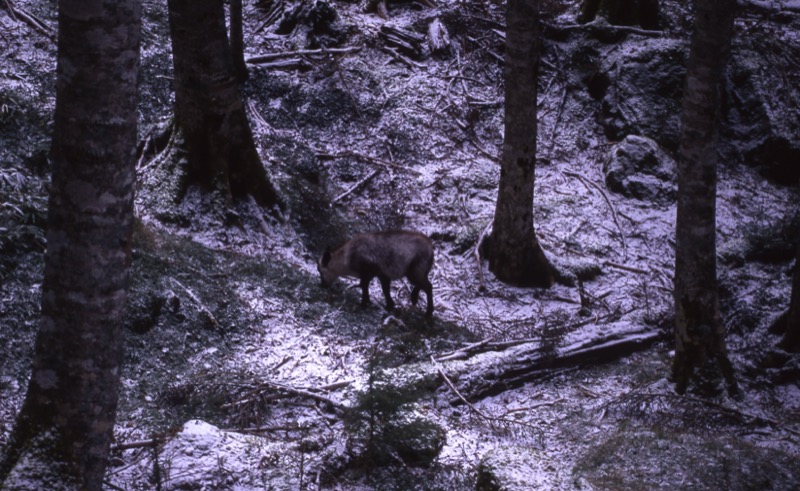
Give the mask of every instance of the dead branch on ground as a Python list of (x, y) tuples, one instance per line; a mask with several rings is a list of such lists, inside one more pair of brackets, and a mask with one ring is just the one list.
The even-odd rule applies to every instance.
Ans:
[(247, 63), (262, 64), (280, 59), (281, 58), (295, 58), (299, 56), (334, 54), (340, 54), (356, 52), (361, 50), (361, 47), (347, 47), (345, 48), (330, 48), (303, 50), (299, 50), (283, 52), (268, 53), (250, 57), (246, 59)]
[(342, 158), (354, 158), (370, 164), (379, 166), (390, 169), (397, 169), (418, 175), (422, 175), (422, 173), (416, 170), (397, 163), (351, 151), (338, 152), (340, 153), (330, 154), (319, 152), (316, 153), (317, 158), (323, 160), (330, 160)]
[(56, 42), (56, 36), (52, 29), (40, 19), (24, 9), (15, 5), (11, 0), (3, 0), (12, 18), (20, 20), (37, 32), (47, 38), (51, 41)]
[(330, 206), (332, 206), (338, 203), (351, 194), (363, 187), (373, 178), (379, 173), (380, 173), (380, 169), (375, 169), (365, 177), (356, 183), (344, 192), (335, 198), (331, 201)]
[(481, 418), (490, 423), (510, 424), (517, 425), (536, 431), (541, 439), (543, 438), (543, 431), (532, 424), (525, 421), (508, 418), (504, 416), (492, 416), (482, 411), (473, 404), (468, 401), (458, 390), (449, 378), (448, 378), (440, 364), (431, 355), (431, 361), (436, 368), (437, 372), (448, 387), (469, 409)]

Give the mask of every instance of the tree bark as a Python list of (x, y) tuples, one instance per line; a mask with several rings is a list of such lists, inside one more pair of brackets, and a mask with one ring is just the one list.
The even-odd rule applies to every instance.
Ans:
[(130, 259), (137, 134), (137, 86), (141, 8), (139, 0), (84, 2), (64, 0), (59, 2), (59, 25), (55, 125), (52, 147), (53, 171), (50, 191), (41, 319), (27, 394), (0, 469), (2, 489), (101, 489), (116, 413), (122, 351), (121, 331)]
[(249, 75), (244, 57), (243, 15), (242, 0), (230, 0), (229, 10), (230, 26), (230, 39), (234, 68), (238, 81), (243, 83), (248, 79)]
[(539, 0), (509, 0), (507, 8), (507, 22), (505, 66), (505, 130), (500, 180), (492, 233), (488, 240), (486, 254), (490, 269), (499, 280), (513, 285), (549, 287), (553, 282), (553, 271), (536, 237), (533, 224), (533, 209), (535, 164), (537, 141), (537, 90), (540, 43)]
[(252, 195), (261, 205), (270, 207), (280, 204), (277, 194), (269, 179), (258, 154), (246, 114), (240, 83), (236, 76), (231, 48), (228, 41), (222, 0), (168, 0), (175, 78), (175, 113), (177, 126), (183, 135), (188, 158), (187, 184), (198, 184), (208, 191), (220, 192), (228, 201)]
[(792, 291), (789, 311), (786, 320), (786, 330), (783, 338), (779, 346), (787, 351), (795, 353), (800, 352), (800, 243), (798, 246), (792, 285)]
[(673, 365), (673, 375), (678, 393), (683, 393), (694, 379), (703, 391), (706, 375), (710, 374), (711, 381), (721, 373), (731, 394), (737, 391), (733, 368), (728, 358), (724, 337), (726, 333), (720, 317), (717, 284), (716, 261), (716, 203), (718, 115), (720, 104), (720, 93), (731, 41), (736, 0), (697, 0), (696, 5), (695, 29), (692, 38), (682, 109), (682, 128), (678, 160), (678, 195), (676, 233), (676, 257), (674, 297), (676, 309), (675, 339), (676, 353)]

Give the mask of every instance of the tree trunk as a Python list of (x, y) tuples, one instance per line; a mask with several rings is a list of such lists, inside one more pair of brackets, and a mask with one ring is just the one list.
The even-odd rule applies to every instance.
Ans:
[(692, 38), (682, 110), (682, 127), (678, 163), (678, 196), (676, 234), (676, 256), (674, 297), (676, 308), (676, 353), (673, 366), (673, 374), (677, 392), (683, 393), (693, 379), (701, 383), (706, 382), (701, 375), (711, 374), (712, 381), (721, 372), (731, 394), (737, 391), (732, 365), (728, 358), (724, 339), (725, 329), (721, 322), (717, 289), (715, 209), (716, 202), (717, 160), (716, 147), (720, 93), (733, 30), (736, 0), (697, 0), (696, 5), (695, 31)]
[(800, 351), (800, 244), (798, 246), (792, 285), (792, 291), (789, 311), (786, 320), (786, 330), (780, 346), (787, 351), (796, 353)]
[(542, 250), (534, 231), (533, 218), (534, 177), (537, 139), (537, 88), (540, 45), (539, 4), (537, 0), (509, 0), (507, 8), (507, 21), (505, 67), (505, 131), (500, 182), (492, 232), (486, 248), (489, 267), (499, 280), (513, 285), (550, 287), (553, 282), (552, 268)]
[(28, 390), (0, 471), (3, 489), (68, 489), (100, 490), (116, 415), (122, 348), (121, 328), (130, 259), (137, 134), (137, 86), (141, 6), (139, 0), (127, 0), (85, 3), (64, 0), (59, 3), (59, 31), (52, 183), (50, 193), (41, 318)]
[(243, 83), (247, 80), (249, 76), (244, 57), (243, 17), (243, 13), (242, 0), (230, 0), (229, 10), (230, 26), (230, 39), (234, 68), (238, 81)]
[(257, 152), (246, 114), (240, 83), (235, 73), (232, 53), (228, 41), (222, 0), (168, 0), (175, 77), (176, 123), (183, 135), (188, 156), (187, 184), (198, 184), (208, 191), (220, 192), (227, 200), (253, 195), (260, 204), (270, 207), (279, 204), (277, 193), (270, 182)]

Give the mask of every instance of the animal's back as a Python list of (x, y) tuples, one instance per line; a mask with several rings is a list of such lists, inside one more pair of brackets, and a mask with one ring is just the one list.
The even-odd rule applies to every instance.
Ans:
[(352, 239), (350, 254), (352, 260), (360, 263), (364, 266), (376, 269), (376, 273), (381, 273), (392, 279), (397, 279), (407, 275), (422, 276), (427, 276), (433, 264), (433, 246), (430, 240), (424, 235), (418, 232), (398, 230), (391, 230), (359, 235)]

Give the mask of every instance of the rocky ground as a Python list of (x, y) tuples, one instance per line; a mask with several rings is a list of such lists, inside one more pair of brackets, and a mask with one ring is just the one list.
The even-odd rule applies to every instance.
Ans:
[[(798, 81), (800, 17), (791, 2), (753, 2), (740, 15), (726, 91), (718, 200), (720, 288), (731, 356), (745, 396), (740, 400), (675, 396), (670, 383), (675, 152), (690, 16), (681, 2), (663, 1), (659, 33), (594, 23), (578, 27), (576, 2), (543, 2), (546, 26), (539, 103), (540, 122), (535, 207), (536, 230), (551, 261), (576, 284), (544, 290), (510, 289), (480, 269), (475, 247), (492, 220), (502, 139), (502, 79), (503, 5), (492, 2), (389, 3), (388, 20), (353, 2), (261, 2), (245, 4), (249, 114), (262, 158), (289, 206), (282, 216), (244, 202), (225, 210), (193, 190), (179, 203), (172, 201), (175, 169), (157, 158), (171, 109), (171, 69), (165, 4), (145, 1), (141, 115), (142, 153), (125, 371), (108, 489), (554, 489), (792, 489), (800, 479), (800, 393), (797, 358), (776, 350), (775, 322), (788, 306), (791, 262), (797, 233)], [(4, 51), (0, 73), (0, 163), (0, 313), (0, 444), (4, 443), (24, 393), (38, 310), (49, 135), (54, 100), (55, 16), (51, 3), (19, 0), (0, 10)], [(393, 284), (398, 311), (386, 315), (377, 283), (372, 290), (373, 308), (360, 309), (358, 291), (344, 283), (330, 295), (319, 288), (315, 262), (322, 250), (356, 232), (394, 227), (415, 228), (434, 238), (434, 321), (409, 304), (409, 285)], [(446, 41), (440, 48), (427, 43), (429, 31)]]

